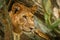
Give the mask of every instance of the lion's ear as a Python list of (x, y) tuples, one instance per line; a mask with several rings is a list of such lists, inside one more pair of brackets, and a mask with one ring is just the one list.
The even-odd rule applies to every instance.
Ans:
[(37, 5), (33, 5), (31, 9), (31, 12), (34, 14), (37, 10)]

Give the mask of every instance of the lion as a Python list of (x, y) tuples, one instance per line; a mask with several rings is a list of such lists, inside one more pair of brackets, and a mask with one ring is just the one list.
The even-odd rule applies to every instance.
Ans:
[[(14, 40), (20, 40), (20, 36), (22, 33), (23, 32), (33, 32), (31, 31), (35, 28), (34, 25), (34, 11), (35, 13), (37, 8), (36, 5), (33, 5), (33, 7), (29, 7), (31, 8), (25, 6), (24, 4), (16, 3), (15, 2), (12, 6), (12, 8), (10, 12), (9, 11), (9, 16), (10, 16), (13, 27), (13, 31), (12, 29), (13, 32)], [(16, 36), (17, 36), (17, 37), (16, 38)]]

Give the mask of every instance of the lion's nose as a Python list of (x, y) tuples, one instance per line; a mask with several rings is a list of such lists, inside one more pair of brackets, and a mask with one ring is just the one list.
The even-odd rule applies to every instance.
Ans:
[(32, 30), (34, 28), (29, 28)]
[(30, 27), (31, 30), (35, 29), (33, 28), (35, 27)]

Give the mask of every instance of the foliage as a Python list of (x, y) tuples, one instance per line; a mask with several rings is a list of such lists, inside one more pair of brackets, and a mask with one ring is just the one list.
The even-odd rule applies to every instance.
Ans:
[[(37, 16), (36, 15), (34, 16), (35, 20), (34, 21), (36, 25), (35, 25), (37, 29), (40, 29), (43, 33), (47, 33), (49, 35), (49, 38), (51, 36), (51, 39), (52, 37), (57, 37), (57, 33), (60, 36), (60, 29), (58, 28), (60, 23), (60, 18), (57, 19), (53, 19), (54, 15), (53, 15), (53, 4), (52, 3), (51, 0), (43, 0), (41, 1), (41, 0), (36, 1), (36, 0), (31, 0), (30, 3), (28, 4), (28, 2), (26, 4), (28, 4), (28, 7), (31, 2), (31, 1), (34, 2), (34, 4), (38, 6), (38, 11), (37, 14), (41, 15), (42, 12), (42, 17), (39, 16), (39, 18), (37, 17), (38, 15)], [(8, 14), (9, 5), (10, 5), (10, 3), (13, 2), (10, 0), (8, 1), (8, 0), (5, 0), (8, 3), (8, 5), (6, 5), (4, 4), (4, 0), (0, 0), (0, 9), (2, 9), (2, 7), (4, 12), (2, 13), (0, 12), (0, 20), (4, 26), (8, 25), (10, 28), (11, 24), (10, 24), (10, 20)], [(3, 21), (6, 20), (7, 21), (7, 24), (4, 23)], [(40, 18), (42, 18), (43, 17), (44, 20), (43, 21)], [(4, 12), (7, 13), (4, 15)], [(4, 6), (7, 6), (4, 8)], [(54, 21), (52, 22), (52, 20)], [(9, 29), (11, 31), (11, 29)], [(17, 0), (20, 1), (20, 0)], [(5, 19), (3, 20), (3, 19)], [(22, 0), (21, 0), (22, 1)], [(8, 2), (9, 2), (9, 3)], [(32, 5), (32, 4), (31, 4)], [(7, 10), (6, 9), (7, 9)], [(2, 16), (3, 15), (3, 16)]]

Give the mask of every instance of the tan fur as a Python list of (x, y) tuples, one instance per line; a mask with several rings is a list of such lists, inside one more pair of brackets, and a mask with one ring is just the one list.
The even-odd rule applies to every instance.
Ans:
[[(35, 10), (33, 6), (33, 8), (29, 8), (23, 5), (24, 4), (15, 3), (14, 5), (13, 3), (12, 9), (9, 14), (13, 25), (13, 30), (14, 40), (15, 40), (15, 37), (18, 36), (19, 38), (18, 34), (19, 36), (23, 30), (27, 32), (32, 30), (33, 28), (34, 30), (34, 20), (33, 15), (34, 17), (33, 13), (34, 13), (36, 9)], [(15, 13), (16, 8), (17, 10)], [(35, 8), (36, 8), (36, 7), (35, 6)], [(16, 36), (16, 34), (17, 34), (17, 35)]]

